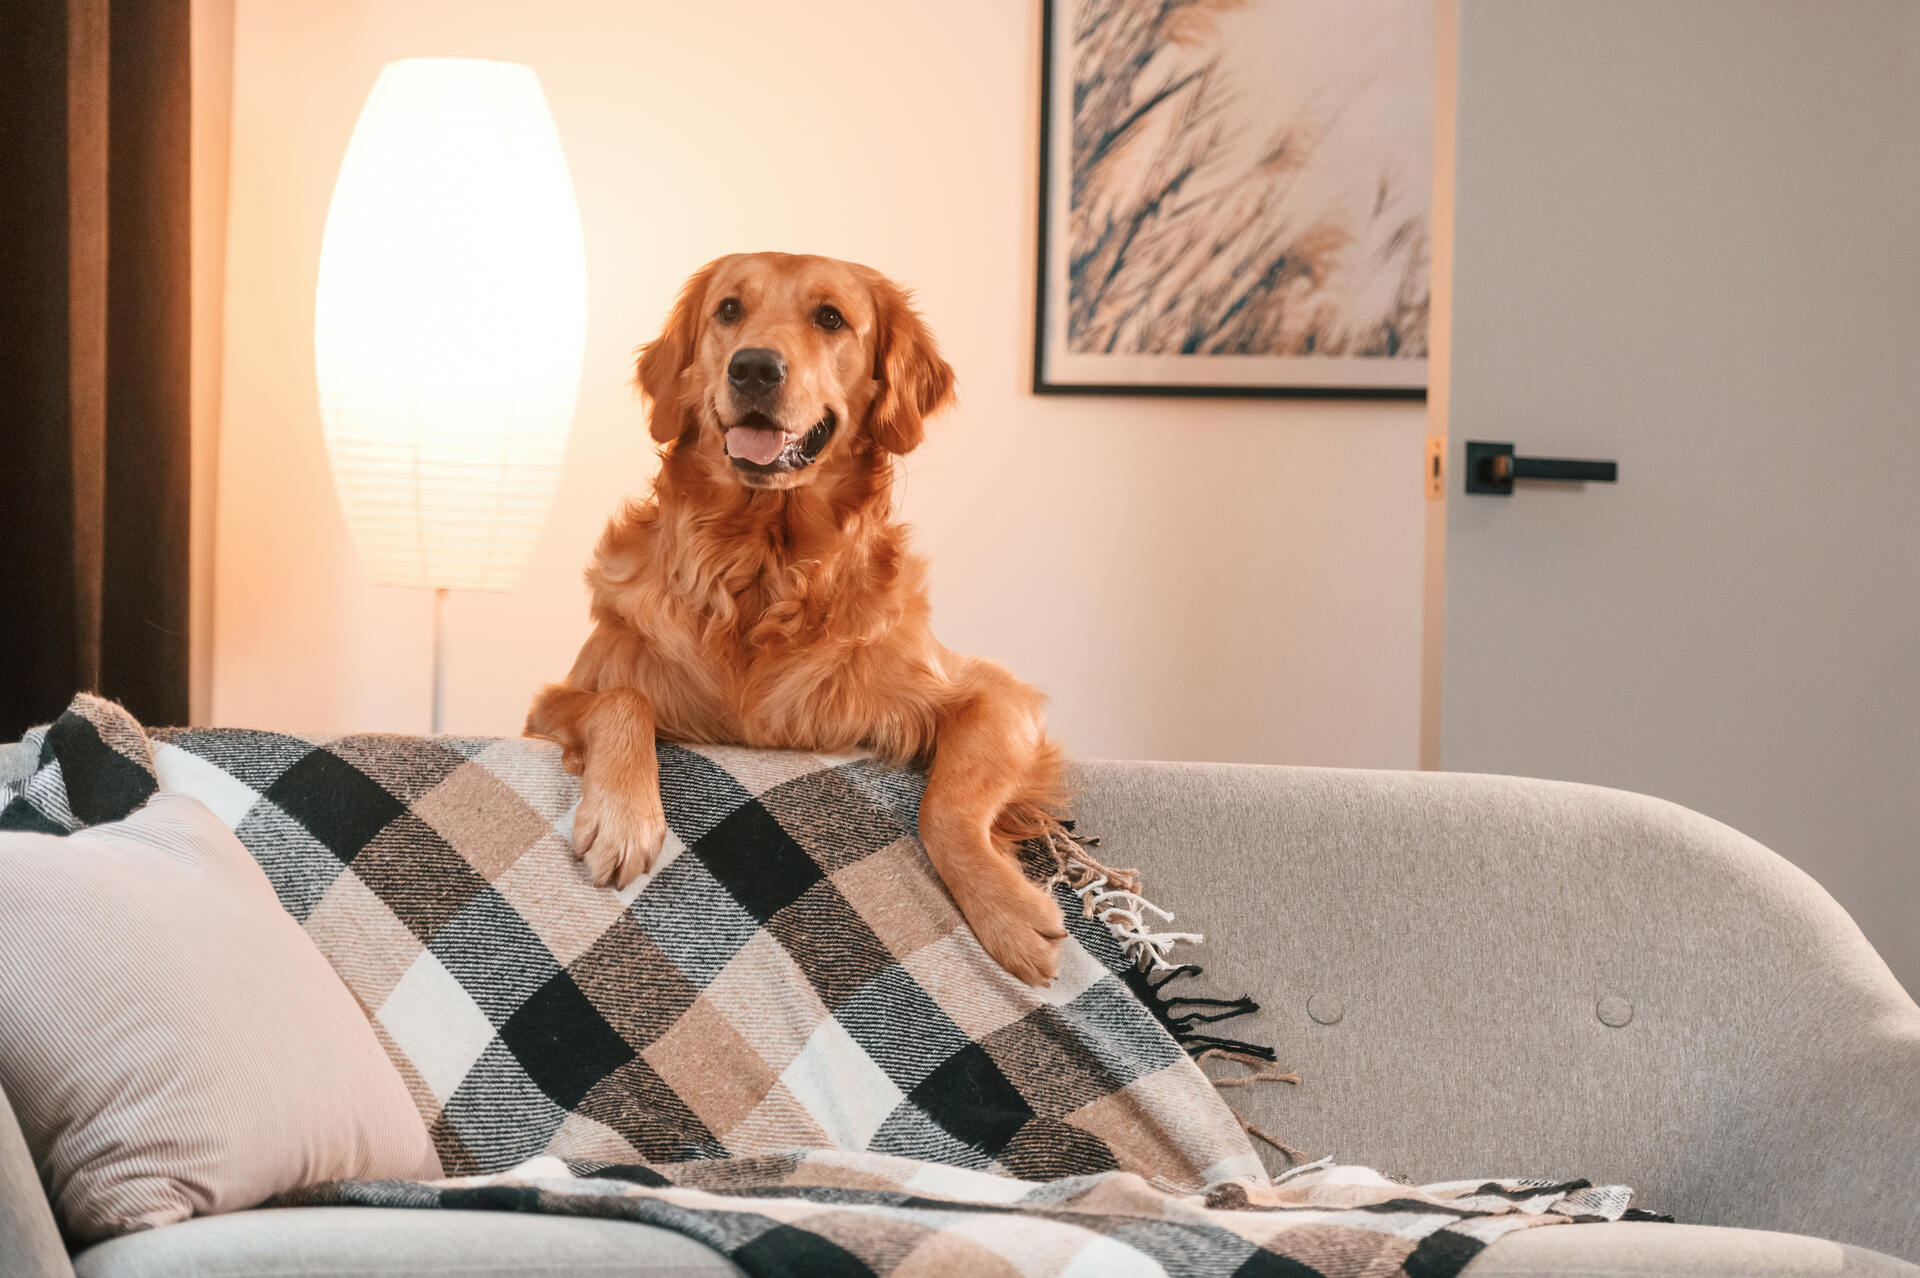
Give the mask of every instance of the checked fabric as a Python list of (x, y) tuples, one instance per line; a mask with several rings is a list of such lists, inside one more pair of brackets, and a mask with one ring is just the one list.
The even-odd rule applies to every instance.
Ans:
[(525, 1211), (645, 1221), (700, 1240), (758, 1278), (828, 1275), (1251, 1275), (1451, 1277), (1501, 1235), (1535, 1226), (1638, 1217), (1625, 1187), (1506, 1179), (1408, 1187), (1361, 1168), (1310, 1163), (1269, 1182), (1231, 1111), (1123, 975), (1127, 960), (1117, 939), (1059, 885), (1071, 932), (1056, 985), (1031, 991), (993, 964), (966, 929), (914, 836), (923, 778), (862, 760), (715, 748), (661, 748), (662, 789), (672, 834), (656, 872), (624, 893), (593, 888), (568, 851), (577, 788), (552, 747), (524, 740), (358, 736), (318, 739), (236, 730), (143, 730), (119, 706), (85, 695), (0, 762), (0, 828), (62, 832), (126, 816), (159, 789), (195, 795), (234, 830), (364, 1008), (418, 1104), (449, 1178), (434, 1182), (332, 1182), (281, 1197), (279, 1204)]
[(520, 1211), (631, 1220), (673, 1230), (709, 1245), (754, 1278), (853, 1278), (857, 1276), (1035, 1278), (1449, 1278), (1505, 1234), (1540, 1226), (1641, 1217), (1629, 1207), (1630, 1190), (1571, 1182), (1472, 1180), (1418, 1187), (1398, 1185), (1364, 1168), (1312, 1166), (1276, 1185), (1228, 1182), (1203, 1193), (1180, 1194), (1120, 1171), (1038, 1184), (871, 1154), (810, 1153), (660, 1167), (577, 1168), (544, 1158), (508, 1174), (432, 1184), (405, 1181), (337, 1182), (283, 1196), (277, 1204)]
[(44, 732), (42, 769), (0, 814), (0, 824), (57, 830), (125, 815), (157, 788), (195, 795), (235, 832), (363, 1007), (411, 1091), (448, 1174), (501, 1172), (537, 1155), (619, 1163), (753, 1155), (803, 1148), (869, 1151), (1038, 1179), (1128, 1168), (1190, 1186), (1261, 1170), (1241, 1126), (1183, 1050), (1125, 984), (1120, 946), (1061, 886), (1072, 933), (1054, 986), (1034, 991), (1008, 975), (979, 948), (916, 840), (922, 776), (863, 760), (724, 748), (660, 747), (661, 787), (672, 833), (655, 872), (621, 893), (594, 887), (568, 849), (577, 786), (551, 745), (531, 740), (366, 735), (317, 740), (252, 730), (159, 730), (149, 740), (119, 706), (86, 696)]

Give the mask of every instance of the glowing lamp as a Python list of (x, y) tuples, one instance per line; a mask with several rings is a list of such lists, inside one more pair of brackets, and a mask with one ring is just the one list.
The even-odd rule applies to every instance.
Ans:
[(555, 124), (535, 73), (523, 64), (464, 58), (409, 58), (385, 65), (358, 118), (337, 179), (322, 242), (315, 317), (316, 370), (328, 457), (343, 513), (365, 567), (376, 584), (435, 588), (435, 728), (441, 719), (440, 606), (445, 589), (508, 591), (516, 586), (552, 503), (571, 423), (583, 357), (586, 311), (584, 248), (577, 206)]

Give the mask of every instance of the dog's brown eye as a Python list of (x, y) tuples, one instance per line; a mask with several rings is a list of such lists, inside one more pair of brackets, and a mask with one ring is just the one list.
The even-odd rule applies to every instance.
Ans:
[(730, 324), (740, 320), (742, 313), (742, 308), (738, 298), (727, 298), (721, 302), (716, 312), (717, 319), (724, 323)]
[(845, 322), (841, 313), (833, 306), (829, 304), (822, 304), (816, 312), (815, 321), (818, 326), (828, 331), (835, 331), (841, 329)]

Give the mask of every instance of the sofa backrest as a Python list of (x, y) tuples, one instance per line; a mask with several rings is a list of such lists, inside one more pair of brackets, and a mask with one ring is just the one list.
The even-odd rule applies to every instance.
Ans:
[(1190, 764), (1088, 763), (1077, 769), (1081, 831), (1101, 836), (1105, 863), (1142, 869), (1148, 895), (1208, 936), (1192, 993), (1256, 996), (1264, 1010), (1230, 1030), (1273, 1044), (1302, 1082), (1230, 1091), (1245, 1115), (1295, 1148), (1424, 1180), (1498, 1175), (1587, 1178), (1636, 1185), (1641, 1205), (1691, 1222), (1805, 1232), (1920, 1260), (1920, 1012), (1842, 909), (1814, 881), (1747, 837), (1689, 810), (1645, 797), (1591, 787), (1490, 776)]

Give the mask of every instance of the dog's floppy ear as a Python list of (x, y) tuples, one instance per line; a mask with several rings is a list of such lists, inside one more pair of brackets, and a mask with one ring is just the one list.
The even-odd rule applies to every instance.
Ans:
[(694, 405), (688, 402), (684, 374), (691, 364), (707, 319), (705, 312), (706, 291), (720, 263), (719, 259), (698, 270), (682, 288), (661, 335), (640, 348), (636, 369), (636, 381), (646, 400), (650, 434), (659, 443), (673, 442), (683, 433)]
[(954, 372), (940, 355), (933, 337), (911, 305), (908, 293), (876, 273), (869, 278), (876, 309), (876, 342), (873, 377), (880, 385), (868, 417), (869, 432), (884, 450), (897, 455), (909, 453), (924, 437), (924, 420), (948, 406), (954, 397)]

